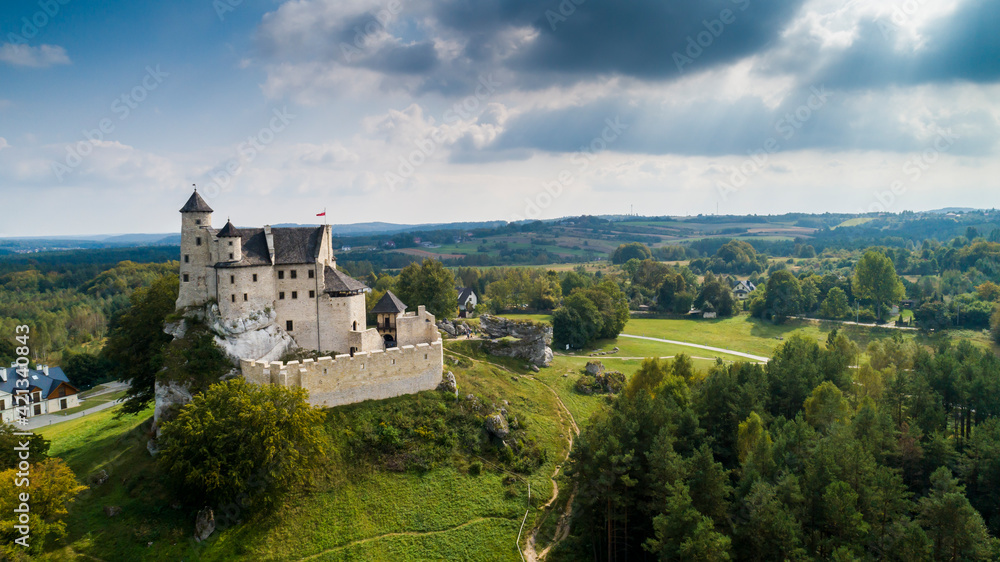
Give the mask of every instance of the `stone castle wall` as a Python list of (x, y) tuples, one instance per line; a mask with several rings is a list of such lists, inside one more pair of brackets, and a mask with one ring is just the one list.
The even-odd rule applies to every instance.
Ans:
[(425, 343), (382, 351), (362, 352), (353, 355), (342, 355), (284, 363), (241, 360), (241, 370), (247, 382), (305, 388), (309, 393), (309, 403), (315, 406), (330, 407), (373, 399), (384, 399), (436, 388), (442, 382), (443, 348), (439, 339), (431, 343)]

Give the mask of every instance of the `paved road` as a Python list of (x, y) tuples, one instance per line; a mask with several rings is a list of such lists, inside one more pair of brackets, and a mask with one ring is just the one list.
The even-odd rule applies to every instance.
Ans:
[[(25, 426), (18, 426), (28, 429), (35, 429), (53, 424), (76, 419), (100, 411), (116, 406), (121, 402), (116, 400), (98, 405), (94, 407), (79, 411), (69, 415), (49, 414), (31, 417)], [(128, 388), (128, 385), (124, 383), (113, 383), (108, 388), (90, 396), (90, 398), (111, 392), (116, 392)], [(86, 405), (86, 399), (81, 404)]]
[(690, 343), (650, 337), (625, 334), (620, 334), (619, 337), (639, 339), (689, 347), (737, 356), (759, 362), (765, 363), (769, 362), (769, 358), (749, 354), (737, 351)]

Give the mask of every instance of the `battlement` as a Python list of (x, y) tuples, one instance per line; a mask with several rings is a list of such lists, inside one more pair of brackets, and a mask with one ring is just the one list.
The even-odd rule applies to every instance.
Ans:
[(241, 360), (240, 365), (244, 378), (249, 382), (303, 388), (309, 392), (309, 402), (316, 406), (328, 407), (359, 402), (370, 399), (383, 399), (437, 388), (442, 379), (443, 353), (442, 341), (438, 339), (432, 342), (374, 351), (338, 355), (285, 363)]

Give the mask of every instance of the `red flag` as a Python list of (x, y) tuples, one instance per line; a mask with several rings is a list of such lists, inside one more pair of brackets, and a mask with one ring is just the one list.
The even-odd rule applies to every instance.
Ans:
[(323, 212), (316, 215), (317, 216), (326, 216), (326, 211)]

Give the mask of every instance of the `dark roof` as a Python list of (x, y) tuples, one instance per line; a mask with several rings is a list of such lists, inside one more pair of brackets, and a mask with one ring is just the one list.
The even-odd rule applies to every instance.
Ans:
[(242, 259), (235, 262), (221, 262), (215, 265), (220, 268), (238, 267), (261, 266), (271, 265), (271, 261), (265, 234), (262, 228), (256, 229), (241, 229), (237, 231), (241, 241), (241, 245)]
[[(49, 376), (45, 376), (44, 371), (29, 369), (27, 376), (31, 386), (30, 391), (40, 390), (44, 399), (49, 398), (52, 391), (56, 389), (61, 383), (65, 383), (74, 388), (61, 368), (57, 367), (49, 367)], [(0, 380), (0, 391), (10, 394), (14, 394), (16, 387), (16, 382), (20, 375), (12, 368), (7, 368), (6, 373), (6, 381)]]
[(275, 265), (298, 264), (310, 264), (315, 263), (318, 256), (322, 237), (323, 227), (293, 227), (289, 228), (272, 228), (275, 257)]
[(183, 213), (188, 212), (213, 212), (213, 211), (196, 190), (195, 190), (184, 206), (179, 211)]
[(226, 225), (218, 232), (217, 237), (241, 237), (239, 232), (230, 221), (227, 221)]
[(395, 314), (404, 312), (408, 306), (402, 303), (391, 291), (387, 291), (370, 311), (374, 314), (383, 313)]
[(461, 288), (457, 288), (458, 294), (458, 302), (463, 305), (467, 302), (470, 297), (474, 295), (474, 292), (472, 288), (463, 288), (459, 287)]
[(342, 272), (330, 266), (326, 266), (324, 272), (325, 292), (329, 294), (358, 293), (363, 292), (370, 289), (366, 285)]

